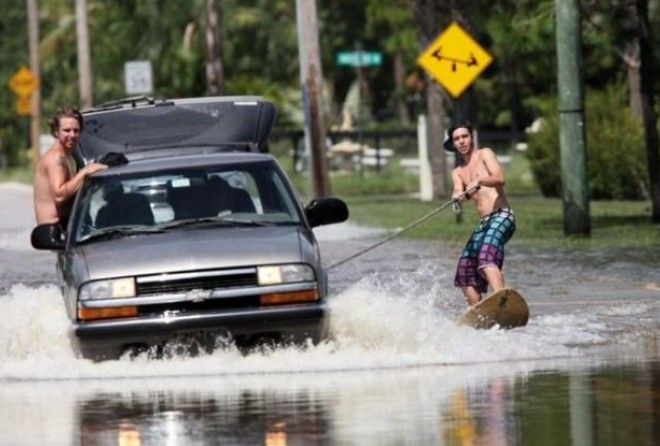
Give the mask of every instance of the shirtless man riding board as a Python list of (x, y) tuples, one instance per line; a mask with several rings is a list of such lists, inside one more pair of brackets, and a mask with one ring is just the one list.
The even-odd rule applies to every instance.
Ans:
[(504, 278), (502, 272), (504, 256), (504, 246), (515, 231), (515, 216), (510, 207), (504, 192), (504, 174), (495, 154), (490, 148), (476, 148), (473, 126), (466, 123), (460, 123), (450, 127), (444, 146), (446, 150), (453, 151), (462, 157), (463, 164), (452, 171), (453, 190), (453, 198), (458, 201), (472, 200), (480, 216), (480, 221), (466, 245), (459, 259), (454, 282), (455, 286), (460, 287), (470, 306), (480, 302), (483, 293), (487, 292), (489, 285), (494, 293), (504, 287)]

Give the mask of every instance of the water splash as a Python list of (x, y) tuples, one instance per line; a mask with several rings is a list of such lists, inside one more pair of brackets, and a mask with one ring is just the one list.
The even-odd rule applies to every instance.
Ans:
[[(141, 377), (211, 376), (282, 373), (316, 372), (415, 367), (444, 364), (489, 363), (505, 361), (538, 360), (561, 357), (578, 357), (614, 340), (607, 326), (590, 313), (580, 314), (552, 314), (533, 317), (526, 328), (505, 331), (496, 329), (479, 331), (455, 325), (454, 319), (462, 310), (464, 303), (456, 298), (455, 291), (442, 289), (439, 285), (426, 285), (439, 272), (431, 265), (423, 265), (409, 274), (388, 280), (375, 274), (358, 282), (330, 300), (331, 339), (315, 346), (267, 348), (245, 355), (231, 345), (212, 354), (196, 357), (177, 355), (167, 359), (154, 360), (145, 355), (98, 363), (74, 357), (69, 340), (70, 327), (58, 289), (54, 285), (31, 287), (20, 284), (12, 286), (7, 294), (0, 296), (5, 318), (0, 330), (0, 379), (25, 380), (54, 380)], [(646, 307), (636, 306), (634, 311), (629, 307), (608, 310), (610, 314), (632, 313), (637, 315)]]

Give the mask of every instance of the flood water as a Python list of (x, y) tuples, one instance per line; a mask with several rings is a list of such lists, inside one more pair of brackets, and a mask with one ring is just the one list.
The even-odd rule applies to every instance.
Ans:
[[(75, 358), (68, 344), (69, 325), (55, 281), (53, 254), (31, 250), (28, 236), (33, 223), (30, 187), (0, 183), (0, 302), (3, 320), (0, 324), (0, 445), (181, 445), (185, 444), (344, 445), (621, 445), (655, 445), (660, 437), (660, 257), (658, 248), (632, 252), (600, 253), (531, 252), (511, 244), (506, 261), (507, 281), (526, 296), (531, 314), (528, 326), (519, 329), (478, 331), (453, 324), (465, 304), (451, 284), (457, 251), (438, 244), (395, 240), (330, 272), (332, 340), (315, 346), (270, 349), (246, 355), (231, 347), (208, 356), (153, 360), (145, 356), (98, 363)], [(345, 224), (317, 231), (326, 263), (330, 265), (381, 239), (386, 233)]]

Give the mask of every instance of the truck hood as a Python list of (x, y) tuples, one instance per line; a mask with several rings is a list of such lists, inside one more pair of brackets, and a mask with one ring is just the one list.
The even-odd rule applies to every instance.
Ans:
[(303, 262), (313, 264), (317, 263), (314, 238), (311, 233), (299, 227), (251, 227), (241, 228), (199, 229), (144, 235), (137, 235), (97, 242), (75, 248), (72, 258), (74, 262), (83, 262), (74, 269), (81, 272), (86, 271), (86, 277), (81, 277), (79, 281), (94, 280), (115, 277), (147, 275), (165, 273), (251, 266), (278, 263), (292, 263)]

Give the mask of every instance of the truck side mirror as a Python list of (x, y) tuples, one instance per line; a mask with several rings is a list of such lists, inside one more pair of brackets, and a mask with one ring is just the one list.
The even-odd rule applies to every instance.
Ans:
[(306, 215), (311, 227), (343, 222), (346, 221), (349, 215), (348, 207), (344, 201), (340, 199), (332, 197), (313, 199), (305, 208)]
[(64, 234), (59, 225), (60, 224), (42, 224), (37, 226), (32, 230), (31, 237), (31, 244), (35, 249), (44, 250), (63, 250), (65, 247), (65, 241)]

